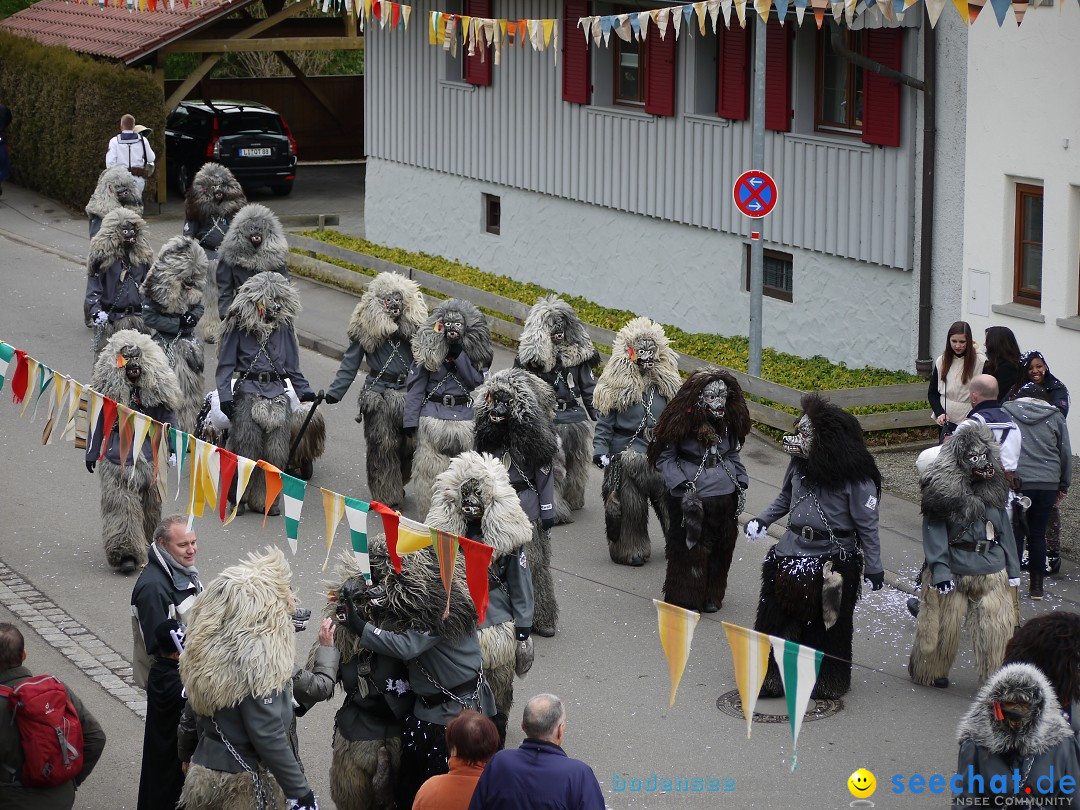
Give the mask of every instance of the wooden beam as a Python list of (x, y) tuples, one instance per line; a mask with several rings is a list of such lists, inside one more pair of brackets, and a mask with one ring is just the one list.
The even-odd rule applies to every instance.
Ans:
[(221, 58), (220, 54), (206, 56), (203, 60), (170, 96), (165, 102), (166, 115), (170, 114), (187, 95), (209, 72)]
[(357, 26), (357, 17), (352, 11), (344, 11), (342, 18), (343, 19), (347, 36), (354, 37), (358, 35)]
[(166, 53), (192, 53), (217, 54), (241, 52), (296, 51), (340, 50), (360, 50), (364, 48), (364, 37), (266, 37), (251, 39), (232, 39), (226, 40), (216, 39), (182, 40), (161, 49)]
[(300, 67), (284, 51), (277, 51), (273, 53), (315, 99), (341, 128), (345, 129), (344, 123), (338, 116), (333, 105), (317, 85), (309, 80)]

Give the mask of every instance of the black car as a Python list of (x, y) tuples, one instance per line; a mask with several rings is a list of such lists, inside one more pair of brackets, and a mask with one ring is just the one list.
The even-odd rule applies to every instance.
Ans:
[(170, 178), (182, 194), (186, 193), (192, 178), (205, 162), (214, 161), (230, 169), (240, 183), (246, 187), (268, 185), (276, 196), (286, 196), (292, 191), (298, 154), (296, 143), (283, 116), (260, 103), (222, 100), (218, 101), (184, 101), (169, 116), (166, 123), (167, 166)]

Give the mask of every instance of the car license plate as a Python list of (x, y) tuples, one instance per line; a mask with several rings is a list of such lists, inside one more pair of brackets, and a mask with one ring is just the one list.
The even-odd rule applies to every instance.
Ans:
[(270, 148), (264, 147), (262, 148), (245, 148), (237, 150), (241, 157), (267, 157), (271, 155), (272, 151)]

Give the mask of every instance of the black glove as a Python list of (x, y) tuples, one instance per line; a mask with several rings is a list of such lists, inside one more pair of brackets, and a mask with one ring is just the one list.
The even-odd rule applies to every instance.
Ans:
[(313, 791), (310, 790), (306, 795), (297, 799), (288, 799), (288, 810), (318, 810), (318, 805)]
[(604, 456), (601, 454), (594, 455), (592, 460), (594, 465), (598, 468), (602, 470), (607, 466), (604, 462)]
[(934, 584), (941, 595), (945, 595), (949, 593), (954, 589), (954, 583), (950, 580), (939, 582)]
[(344, 594), (339, 594), (337, 601), (336, 617), (339, 624), (343, 624), (358, 636), (362, 635), (364, 629), (369, 623), (353, 609), (351, 602)]
[(676, 495), (683, 496), (690, 492), (696, 491), (696, 487), (694, 483), (688, 480), (685, 480), (678, 485), (673, 490)]
[(585, 408), (589, 416), (592, 421), (598, 421), (598, 413), (594, 407), (586, 405)]
[(96, 459), (92, 458), (87, 458), (85, 462), (86, 468), (88, 472), (93, 473), (95, 472), (96, 463)]
[(340, 401), (339, 397), (329, 393), (324, 396), (325, 401), (329, 404), (336, 404)]
[(882, 589), (884, 582), (884, 571), (881, 572), (864, 574), (864, 579), (871, 584), (873, 592)]
[(309, 391), (299, 396), (299, 401), (303, 403), (311, 402), (315, 401), (317, 397), (315, 393), (311, 391)]
[(462, 349), (461, 343), (451, 343), (447, 346), (446, 359), (452, 363), (459, 355)]
[(189, 311), (180, 316), (180, 323), (183, 328), (193, 328), (197, 323), (197, 319)]
[(219, 402), (219, 409), (225, 416), (231, 420), (234, 412), (234, 402), (230, 400)]
[(418, 428), (417, 426), (412, 426), (408, 427), (403, 427), (403, 435), (407, 438), (412, 438), (416, 436)]
[(530, 637), (531, 627), (515, 627), (516, 638), (518, 641), (522, 641), (526, 640)]
[(555, 520), (552, 518), (542, 518), (541, 521), (541, 526), (545, 531), (549, 531), (555, 524)]

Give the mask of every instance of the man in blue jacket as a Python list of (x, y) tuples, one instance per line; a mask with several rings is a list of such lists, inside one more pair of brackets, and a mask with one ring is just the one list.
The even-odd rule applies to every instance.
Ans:
[(566, 731), (566, 714), (564, 704), (556, 695), (542, 694), (530, 699), (524, 710), (522, 725), (526, 738), (519, 748), (500, 751), (488, 762), (478, 782), (468, 810), (543, 810), (558, 808), (573, 808), (577, 810), (604, 810), (605, 805), (601, 789), (590, 767), (584, 762), (568, 757), (561, 746)]

